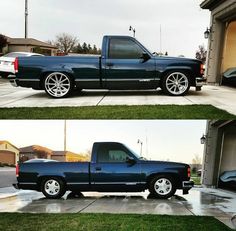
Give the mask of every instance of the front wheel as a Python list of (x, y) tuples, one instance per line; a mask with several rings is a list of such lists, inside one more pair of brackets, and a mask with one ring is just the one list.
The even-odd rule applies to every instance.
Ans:
[(183, 72), (169, 72), (168, 74), (164, 76), (161, 87), (166, 94), (176, 96), (180, 96), (184, 95), (189, 91), (190, 85), (189, 77)]
[(157, 176), (152, 179), (149, 186), (149, 190), (152, 195), (158, 198), (165, 199), (166, 199), (174, 195), (176, 191), (176, 187), (175, 186), (172, 178), (168, 176), (160, 175), (162, 176)]
[(44, 88), (47, 94), (52, 97), (57, 98), (61, 98), (66, 97), (72, 92), (73, 86), (73, 82), (69, 76), (63, 73), (59, 72), (54, 72), (50, 74), (46, 76), (46, 77), (44, 80)]
[(42, 183), (42, 192), (46, 197), (47, 198), (52, 199), (56, 199), (60, 198), (64, 195), (66, 191), (64, 182), (60, 179), (58, 178), (52, 177), (45, 179)]

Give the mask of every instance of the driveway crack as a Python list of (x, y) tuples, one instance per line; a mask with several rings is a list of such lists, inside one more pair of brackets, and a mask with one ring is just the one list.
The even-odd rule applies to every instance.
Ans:
[(109, 91), (104, 94), (104, 95), (99, 101), (96, 105), (97, 106), (102, 102), (104, 98), (108, 95)]
[(97, 201), (97, 199), (96, 199), (90, 203), (86, 206), (77, 212), (80, 213), (86, 209), (91, 205)]

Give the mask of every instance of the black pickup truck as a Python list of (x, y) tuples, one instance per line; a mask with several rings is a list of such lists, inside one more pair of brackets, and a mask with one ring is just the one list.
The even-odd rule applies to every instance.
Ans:
[(97, 142), (93, 144), (91, 162), (78, 162), (38, 161), (40, 160), (27, 162), (17, 165), (16, 170), (17, 179), (18, 183), (12, 185), (19, 189), (29, 189), (41, 191), (48, 198), (61, 198), (68, 189), (76, 193), (84, 191), (115, 192), (140, 192), (149, 189), (152, 195), (161, 198), (168, 198), (174, 195), (177, 189), (182, 189), (184, 194), (187, 194), (189, 190), (193, 187), (193, 183), (190, 179), (190, 169), (189, 165), (181, 163), (158, 161), (149, 161), (140, 157), (123, 144), (115, 142)]
[(99, 89), (122, 90), (155, 89), (159, 87), (167, 94), (177, 96), (187, 94), (191, 85), (197, 90), (201, 90), (204, 71), (203, 65), (201, 61), (194, 59), (180, 58), (154, 55), (133, 37), (125, 36), (104, 36), (102, 44), (102, 53), (100, 56), (92, 55), (69, 56), (59, 57), (20, 57), (15, 59), (14, 66), (14, 70), (16, 74), (9, 76), (10, 82), (15, 86), (27, 87), (40, 90), (44, 89), (49, 96), (56, 98), (60, 98), (68, 96), (74, 89), (80, 90), (85, 89)]

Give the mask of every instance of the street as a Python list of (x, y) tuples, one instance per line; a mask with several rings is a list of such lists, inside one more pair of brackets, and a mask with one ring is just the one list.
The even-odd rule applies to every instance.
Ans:
[(12, 183), (16, 182), (15, 168), (1, 167), (0, 168), (0, 188), (7, 187), (13, 186), (12, 185)]

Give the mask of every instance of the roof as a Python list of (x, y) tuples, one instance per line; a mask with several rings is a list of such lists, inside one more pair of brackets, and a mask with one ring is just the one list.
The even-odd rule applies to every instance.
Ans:
[(18, 148), (12, 144), (8, 141), (3, 140), (2, 142), (0, 139), (0, 146), (2, 144), (6, 144), (10, 145), (16, 149), (19, 150), (19, 148)]
[(225, 1), (226, 0), (204, 0), (200, 5), (201, 8), (204, 9), (209, 9), (211, 10), (219, 5)]
[(21, 153), (33, 153), (42, 152), (46, 153), (50, 155), (52, 155), (52, 150), (42, 146), (38, 145), (30, 145), (32, 146), (23, 147), (19, 149)]
[(13, 38), (7, 37), (8, 39), (8, 43), (11, 45), (30, 45), (43, 47), (48, 48), (57, 49), (57, 47), (52, 45), (48, 43), (43, 42), (39, 40), (31, 38)]

